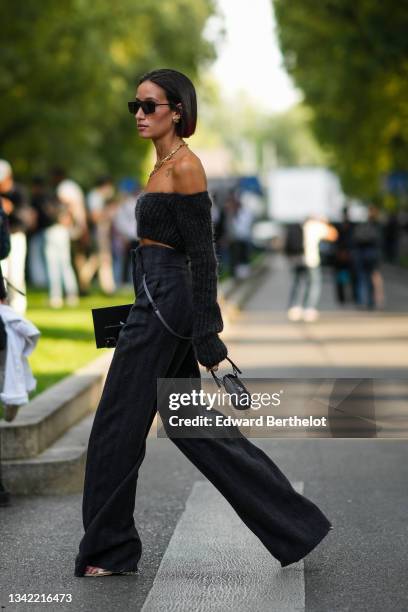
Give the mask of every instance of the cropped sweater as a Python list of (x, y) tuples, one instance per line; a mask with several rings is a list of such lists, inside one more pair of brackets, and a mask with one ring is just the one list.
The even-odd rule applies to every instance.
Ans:
[(204, 366), (211, 367), (224, 360), (228, 353), (227, 348), (218, 336), (223, 329), (223, 321), (217, 297), (218, 263), (215, 247), (214, 229), (211, 216), (212, 203), (207, 190), (191, 194), (160, 192), (142, 192), (138, 197), (135, 210), (138, 238), (145, 238), (164, 243), (185, 254), (189, 258), (192, 277), (194, 316), (192, 341), (197, 359)]

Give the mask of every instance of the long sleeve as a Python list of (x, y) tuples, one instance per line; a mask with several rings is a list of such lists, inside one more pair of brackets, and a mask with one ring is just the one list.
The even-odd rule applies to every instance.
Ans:
[(191, 194), (177, 194), (177, 201), (175, 205), (177, 226), (185, 244), (186, 252), (191, 262), (194, 314), (193, 337), (193, 343), (197, 359), (204, 366), (211, 367), (222, 361), (228, 354), (227, 348), (218, 336), (224, 327), (221, 313), (217, 298), (218, 264), (215, 248), (214, 228), (211, 216), (211, 210), (212, 202), (207, 191)]

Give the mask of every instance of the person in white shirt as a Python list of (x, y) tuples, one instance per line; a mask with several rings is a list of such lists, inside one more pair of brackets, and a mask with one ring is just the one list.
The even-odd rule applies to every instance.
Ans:
[(88, 289), (91, 282), (97, 272), (100, 286), (103, 292), (108, 295), (112, 295), (116, 288), (113, 272), (112, 251), (112, 239), (111, 235), (112, 227), (112, 223), (115, 207), (108, 205), (114, 194), (114, 187), (112, 179), (108, 176), (103, 176), (98, 179), (94, 188), (88, 193), (86, 201), (89, 220), (91, 229), (92, 247), (92, 252), (87, 261), (83, 263), (81, 272), (82, 280), (82, 288)]
[(46, 264), (49, 295), (49, 305), (53, 308), (61, 308), (64, 304), (64, 289), (66, 305), (74, 306), (78, 305), (78, 286), (71, 260), (71, 249), (69, 229), (71, 222), (71, 216), (66, 206), (55, 197), (55, 196), (43, 198), (42, 207), (43, 216), (47, 218), (47, 227), (43, 229), (44, 243), (44, 253)]
[(302, 319), (309, 322), (315, 321), (319, 315), (317, 308), (319, 302), (321, 290), (321, 266), (319, 245), (321, 240), (333, 241), (337, 240), (338, 234), (337, 230), (323, 218), (311, 216), (306, 219), (303, 225), (303, 255), (300, 256), (294, 267), (294, 278), (290, 294), (288, 312), (288, 318), (293, 321)]
[(69, 232), (70, 242), (72, 249), (72, 257), (81, 292), (84, 291), (82, 279), (82, 270), (87, 259), (87, 249), (89, 242), (89, 235), (84, 192), (78, 183), (71, 179), (67, 178), (63, 168), (57, 167), (51, 171), (51, 180), (55, 189), (55, 193), (59, 200), (67, 207), (71, 220), (67, 228)]

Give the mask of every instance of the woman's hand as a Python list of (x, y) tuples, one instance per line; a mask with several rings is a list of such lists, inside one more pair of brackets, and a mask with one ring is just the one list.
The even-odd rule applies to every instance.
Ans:
[(216, 371), (218, 370), (218, 364), (211, 367), (212, 368), (206, 367), (207, 372), (210, 372), (211, 370)]

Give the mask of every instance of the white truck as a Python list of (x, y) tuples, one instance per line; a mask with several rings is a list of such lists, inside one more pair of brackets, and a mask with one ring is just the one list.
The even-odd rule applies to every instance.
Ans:
[(271, 220), (285, 224), (303, 222), (308, 215), (316, 215), (325, 217), (332, 222), (340, 221), (342, 209), (345, 204), (345, 197), (341, 189), (340, 183), (336, 175), (328, 169), (321, 167), (281, 167), (271, 170), (267, 175), (267, 199), (268, 215)]

